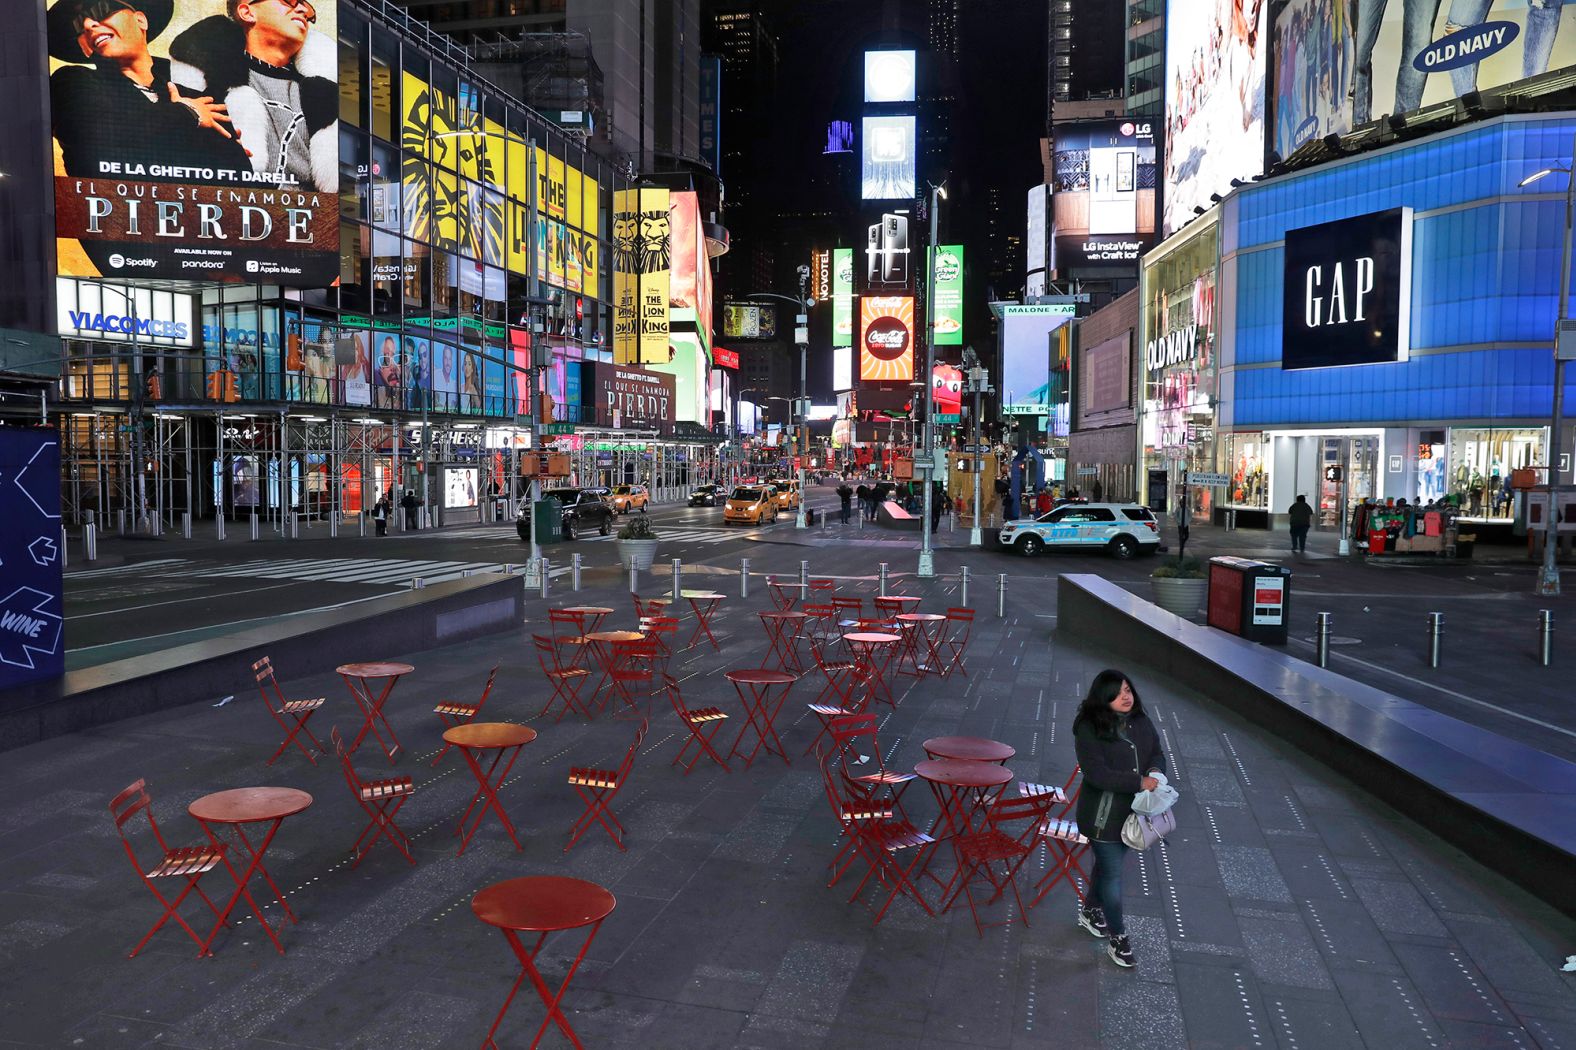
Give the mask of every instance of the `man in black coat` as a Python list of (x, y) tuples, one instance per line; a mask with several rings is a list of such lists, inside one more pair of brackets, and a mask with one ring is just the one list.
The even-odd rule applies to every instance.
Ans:
[(400, 505), (404, 512), (405, 529), (414, 530), (418, 529), (417, 509), (421, 506), (421, 502), (416, 496), (413, 490), (407, 490), (405, 496), (400, 500)]
[[(107, 175), (139, 181), (172, 181), (171, 176), (149, 173), (152, 165), (240, 172), (250, 168), (247, 154), (233, 130), (225, 106), (206, 94), (181, 89), (171, 82), (169, 61), (151, 56), (148, 45), (170, 22), (174, 0), (58, 0), (47, 14), (50, 56), (68, 63), (51, 75), (52, 131), (61, 148), (66, 175), (92, 177)], [(217, 175), (208, 180), (179, 176), (172, 180), (239, 183), (238, 173), (233, 180)], [(120, 165), (113, 174), (103, 169), (109, 164)]]

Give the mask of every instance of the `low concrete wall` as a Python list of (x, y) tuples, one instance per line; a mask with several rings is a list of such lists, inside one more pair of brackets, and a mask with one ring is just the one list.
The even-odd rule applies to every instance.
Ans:
[(0, 751), (126, 718), (255, 689), (250, 664), (268, 654), (286, 679), (324, 672), (350, 661), (388, 658), (507, 630), (520, 624), (524, 615), (523, 577), (493, 573), (448, 581), (417, 590), (383, 596), (334, 610), (283, 616), (271, 623), (145, 655), (70, 671), (58, 680), (0, 694)]
[(1511, 881), (1569, 915), (1576, 910), (1576, 765), (1290, 656), (1168, 613), (1099, 576), (1072, 574), (1059, 577), (1057, 628), (1109, 650), (1132, 654), (1147, 667), (1252, 721), (1317, 759)]

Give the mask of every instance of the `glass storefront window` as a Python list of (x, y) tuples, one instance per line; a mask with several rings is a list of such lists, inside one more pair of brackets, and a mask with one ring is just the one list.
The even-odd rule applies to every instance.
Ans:
[(394, 117), (397, 99), (394, 71), (398, 65), (399, 49), (396, 37), (375, 29), (372, 33), (372, 47), (370, 55), (370, 77), (371, 129), (374, 135), (388, 141), (394, 141), (396, 125)]
[(365, 134), (353, 128), (341, 127), (339, 137), (339, 184), (340, 210), (342, 218), (356, 220), (366, 220), (370, 183), (369, 179), (368, 148)]
[(438, 251), (433, 253), (432, 301), (434, 314), (453, 317), (458, 304), (459, 261), (457, 257), (448, 252)]
[(1545, 431), (1541, 428), (1491, 428), (1481, 429), (1453, 428), (1450, 432), (1450, 454), (1445, 470), (1447, 497), (1459, 506), (1464, 518), (1511, 520), (1512, 504), (1509, 482), (1511, 470), (1544, 464)]
[(432, 282), (430, 262), (431, 250), (425, 245), (414, 241), (404, 240), (405, 267), (402, 284), (404, 304), (407, 311), (424, 311), (430, 308)]
[(365, 313), (370, 303), (367, 279), (367, 252), (369, 245), (369, 231), (364, 227), (342, 222), (340, 244), (340, 296), (342, 308)]
[(339, 53), (339, 119), (342, 124), (361, 128), (364, 124), (363, 112), (366, 93), (363, 89), (365, 76), (364, 59), (368, 29), (367, 23), (355, 16), (347, 8), (338, 11)]
[(373, 142), (371, 153), (371, 186), (370, 219), (373, 224), (383, 228), (397, 231), (401, 229), (401, 184), (399, 180), (399, 168), (398, 155), (395, 149)]
[(1266, 435), (1261, 432), (1249, 433), (1235, 433), (1230, 436), (1229, 466), (1230, 484), (1224, 500), (1227, 505), (1239, 508), (1264, 509), (1268, 507), (1269, 481), (1267, 470), (1270, 448)]
[(407, 264), (401, 257), (401, 239), (394, 234), (374, 229), (371, 233), (372, 248), (370, 281), (371, 285), (372, 313), (379, 315), (398, 315), (400, 311), (401, 287), (407, 273)]

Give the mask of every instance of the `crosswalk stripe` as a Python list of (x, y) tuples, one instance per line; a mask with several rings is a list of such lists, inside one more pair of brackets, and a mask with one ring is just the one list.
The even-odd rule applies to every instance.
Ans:
[(176, 559), (160, 559), (117, 566), (83, 570), (66, 573), (66, 579), (95, 578), (140, 574), (158, 566), (169, 566), (187, 563), (187, 559), (174, 558)]

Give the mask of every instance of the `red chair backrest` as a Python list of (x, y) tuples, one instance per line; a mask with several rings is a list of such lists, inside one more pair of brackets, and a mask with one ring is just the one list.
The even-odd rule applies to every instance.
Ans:
[(555, 626), (562, 625), (574, 628), (574, 634), (579, 635), (585, 633), (585, 614), (561, 609), (550, 609), (549, 614), (550, 623)]
[(833, 597), (832, 602), (833, 608), (839, 612), (852, 611), (856, 616), (862, 613), (863, 599), (854, 597)]
[(532, 638), (538, 652), (539, 661), (545, 674), (561, 673), (563, 669), (560, 660), (560, 653), (558, 640), (554, 637), (533, 633)]
[(340, 760), (343, 772), (353, 794), (359, 797), (362, 785), (361, 780), (354, 768), (351, 757), (347, 750), (340, 732), (336, 724), (331, 730), (331, 738), (335, 752)]
[(144, 779), (138, 779), (120, 792), (110, 801), (109, 808), (126, 851), (134, 867), (142, 874), (144, 868), (138, 861), (125, 827), (126, 823), (140, 813), (145, 814), (153, 834), (161, 849), (167, 851), (167, 846), (154, 818), (151, 806), (151, 799), (146, 790)]
[(835, 581), (828, 579), (812, 579), (809, 583), (809, 590), (811, 593), (820, 592), (829, 597), (835, 590)]
[(278, 701), (278, 706), (282, 708), (285, 700), (272, 666), (270, 657), (265, 656), (251, 665), (261, 695), (267, 705), (272, 709), (275, 705), (268, 695), (268, 687), (271, 686)]
[(614, 779), (620, 785), (631, 769), (634, 759), (640, 748), (647, 733), (649, 724), (646, 718), (642, 718), (638, 727), (634, 740), (619, 765)]
[(679, 684), (671, 675), (664, 672), (660, 676), (661, 683), (669, 698), (671, 705), (680, 718), (688, 722), (689, 712), (685, 704)]

